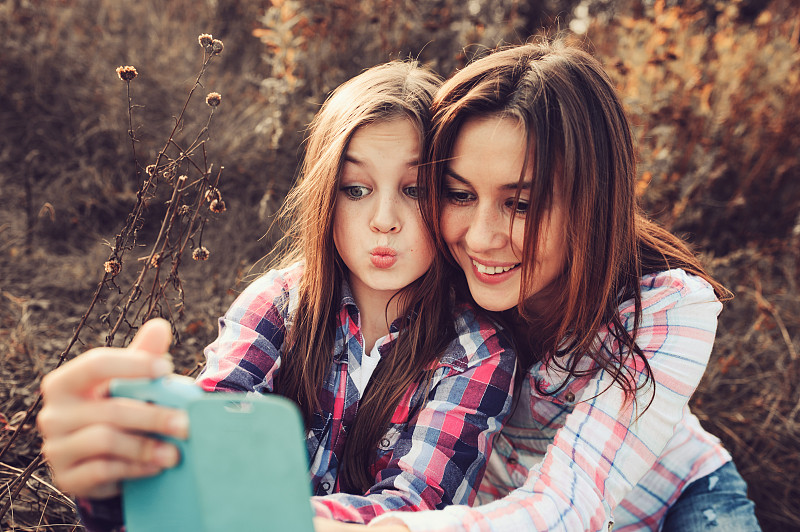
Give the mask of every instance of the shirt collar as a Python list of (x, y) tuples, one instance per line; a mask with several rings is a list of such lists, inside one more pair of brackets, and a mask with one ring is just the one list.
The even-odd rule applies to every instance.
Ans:
[[(350, 336), (350, 326), (347, 321), (351, 321), (354, 324), (360, 324), (359, 314), (360, 312), (356, 303), (348, 280), (346, 276), (341, 276), (338, 280), (341, 284), (341, 292), (339, 310), (339, 318), (338, 325), (341, 329), (343, 334), (337, 334), (334, 347), (334, 361), (347, 363), (347, 352), (344, 348), (344, 343)], [(392, 344), (399, 334), (402, 321), (402, 317), (399, 317), (390, 324), (389, 333), (383, 340), (379, 346), (379, 350), (383, 356), (386, 351)], [(374, 347), (364, 345), (363, 349), (366, 354)], [(415, 309), (409, 312), (409, 317), (415, 317), (417, 313)], [(360, 331), (360, 327), (356, 325), (355, 330)]]

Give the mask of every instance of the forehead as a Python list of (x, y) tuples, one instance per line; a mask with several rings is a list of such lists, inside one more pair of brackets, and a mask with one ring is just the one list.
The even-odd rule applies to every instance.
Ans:
[(472, 182), (477, 180), (504, 184), (518, 181), (524, 167), (528, 148), (526, 129), (522, 123), (515, 118), (496, 116), (474, 117), (464, 122), (457, 134), (449, 164), (450, 170)]
[(377, 152), (387, 155), (394, 153), (401, 157), (412, 155), (416, 158), (420, 144), (420, 133), (414, 122), (404, 116), (391, 119), (380, 120), (358, 127), (351, 138), (347, 148), (348, 157), (368, 156)]

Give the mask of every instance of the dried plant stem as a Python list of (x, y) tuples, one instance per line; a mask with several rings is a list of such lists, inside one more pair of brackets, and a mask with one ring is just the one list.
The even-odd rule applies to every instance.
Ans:
[[(83, 315), (70, 340), (67, 346), (61, 354), (55, 367), (59, 367), (64, 361), (72, 348), (78, 339), (81, 332), (98, 299), (103, 287), (105, 284), (109, 275), (110, 274), (106, 273), (96, 289), (93, 297), (86, 311)], [(8, 450), (13, 444), (25, 425), (29, 422), (41, 401), (41, 393), (39, 393), (34, 402), (28, 409), (24, 418), (17, 426), (3, 448), (0, 452), (0, 462)], [(1, 520), (3, 515), (0, 515)]]
[[(164, 218), (148, 259), (144, 263), (125, 303), (121, 309), (120, 314), (106, 338), (106, 346), (112, 345), (115, 336), (120, 327), (127, 317), (127, 313), (131, 305), (137, 301), (141, 295), (141, 287), (157, 249), (161, 246), (162, 254), (166, 243), (166, 236), (174, 221), (178, 203), (177, 199), (182, 184), (177, 179), (173, 189), (173, 195), (169, 202), (170, 208)], [(177, 145), (174, 141), (174, 137), (178, 130), (193, 95), (197, 88), (201, 85), (200, 81), (207, 70), (208, 66), (213, 55), (204, 52), (203, 64), (187, 97), (164, 146), (156, 157), (152, 179), (171, 145)], [(211, 116), (193, 144), (194, 145), (203, 133), (207, 131), (213, 111), (212, 107)], [(150, 317), (156, 299), (151, 301), (150, 309), (145, 316)], [(179, 160), (185, 159), (192, 161), (185, 152), (181, 152)], [(191, 228), (199, 210), (194, 208), (194, 214), (190, 226)], [(179, 259), (173, 259), (173, 265), (179, 264)], [(185, 247), (181, 246), (181, 254)], [(172, 276), (175, 272), (175, 265), (173, 271)]]
[(132, 154), (135, 173), (135, 175), (138, 179), (139, 171), (139, 165), (136, 153), (136, 143), (135, 132), (133, 128), (133, 108), (130, 87), (130, 79), (126, 83), (126, 93), (128, 104), (128, 119), (129, 125), (128, 134), (131, 141)]
[[(141, 293), (141, 286), (149, 269), (151, 261), (160, 243), (164, 237), (170, 219), (171, 219), (169, 210), (162, 223), (160, 230), (148, 259), (143, 265), (129, 295), (128, 299), (123, 306), (117, 320), (106, 338), (106, 346), (112, 345), (115, 334), (125, 319), (129, 308), (138, 298)], [(170, 203), (170, 211), (174, 214), (177, 209), (177, 200), (180, 190), (180, 184), (177, 178)]]
[(185, 101), (182, 109), (178, 117), (176, 118), (174, 127), (161, 151), (157, 154), (155, 166), (157, 169), (163, 157), (164, 157), (182, 121), (191, 99), (195, 91), (200, 85), (200, 80), (206, 71), (211, 59), (213, 56), (204, 52), (204, 57), (201, 69)]
[[(108, 260), (103, 267), (105, 271), (95, 290), (91, 300), (66, 347), (61, 353), (55, 367), (62, 365), (80, 336), (106, 289), (117, 288), (120, 296), (113, 307), (119, 312), (113, 325), (106, 315), (100, 317), (110, 326), (104, 345), (110, 346), (123, 323), (130, 325), (123, 344), (136, 329), (135, 325), (143, 315), (143, 322), (159, 311), (163, 312), (162, 302), (173, 325), (176, 317), (170, 304), (164, 297), (171, 284), (177, 290), (182, 310), (183, 290), (178, 272), (183, 253), (199, 231), (201, 240), (206, 218), (202, 210), (210, 180), (212, 166), (208, 163), (205, 145), (214, 111), (220, 100), (218, 93), (207, 120), (186, 150), (182, 150), (174, 136), (181, 130), (189, 103), (207, 69), (212, 57), (222, 51), (222, 42), (214, 40), (213, 46), (204, 46), (202, 66), (162, 149), (157, 153), (155, 163), (142, 172), (138, 160), (136, 148), (137, 139), (133, 123), (133, 105), (130, 82), (137, 74), (133, 66), (119, 67), (116, 72), (126, 84), (128, 115), (128, 135), (130, 139), (136, 179), (143, 178), (136, 196), (135, 204), (127, 216), (123, 227), (115, 237)], [(124, 255), (135, 248), (138, 232), (143, 226), (145, 209), (149, 200), (156, 197), (160, 177), (172, 182), (171, 198), (165, 202), (167, 209), (154, 242), (134, 281), (124, 293), (115, 281), (122, 268)], [(35, 470), (45, 462), (41, 452), (5, 486), (9, 497), (0, 509), (0, 523), (13, 505), (15, 500)], [(0, 462), (22, 432), (27, 429), (42, 401), (42, 394), (38, 393), (35, 400), (0, 451)], [(147, 298), (136, 309), (132, 322), (128, 318), (129, 313), (141, 296), (150, 270), (156, 270)], [(190, 181), (187, 175), (176, 177), (177, 170), (184, 165), (200, 174), (199, 178)], [(160, 280), (161, 262), (167, 257), (171, 257), (171, 267), (166, 279)], [(192, 158), (199, 148), (202, 152), (202, 162), (199, 166)], [(191, 189), (197, 195), (184, 204), (184, 198)], [(64, 496), (54, 486), (41, 483), (59, 495)], [(174, 159), (167, 153), (176, 148), (179, 153)], [(220, 177), (221, 169), (213, 186), (216, 187)], [(28, 197), (28, 210), (30, 215), (31, 201)], [(218, 201), (220, 191), (215, 190)]]
[[(71, 506), (75, 507), (76, 506), (74, 502), (68, 495), (61, 491), (51, 483), (36, 475), (31, 475), (31, 478), (47, 488), (58, 496), (63, 498), (65, 502)], [(22, 473), (25, 471), (23, 469), (17, 468), (5, 463), (0, 463), (0, 466), (17, 473)]]
[(40, 453), (26, 468), (23, 472), (18, 475), (7, 487), (8, 490), (15, 489), (10, 494), (9, 498), (0, 509), (0, 522), (27, 481), (32, 475), (34, 470), (42, 463), (42, 456)]

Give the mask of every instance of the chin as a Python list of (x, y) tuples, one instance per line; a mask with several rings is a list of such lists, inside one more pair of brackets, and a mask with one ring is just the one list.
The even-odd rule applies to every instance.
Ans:
[(502, 312), (510, 309), (516, 307), (516, 304), (511, 304), (507, 305), (494, 303), (492, 304), (483, 304), (478, 301), (478, 305), (482, 308), (487, 311), (494, 312)]
[(477, 296), (472, 291), (472, 296), (476, 304), (485, 310), (492, 312), (502, 312), (513, 308), (517, 306), (516, 300), (513, 301), (503, 300), (502, 295), (496, 294), (481, 294)]

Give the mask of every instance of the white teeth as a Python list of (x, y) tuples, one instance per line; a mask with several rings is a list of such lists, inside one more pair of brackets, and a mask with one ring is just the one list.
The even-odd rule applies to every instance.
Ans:
[(492, 275), (500, 273), (506, 272), (516, 267), (518, 264), (510, 266), (486, 266), (477, 262), (473, 260), (473, 263), (478, 271), (479, 272), (485, 274)]

